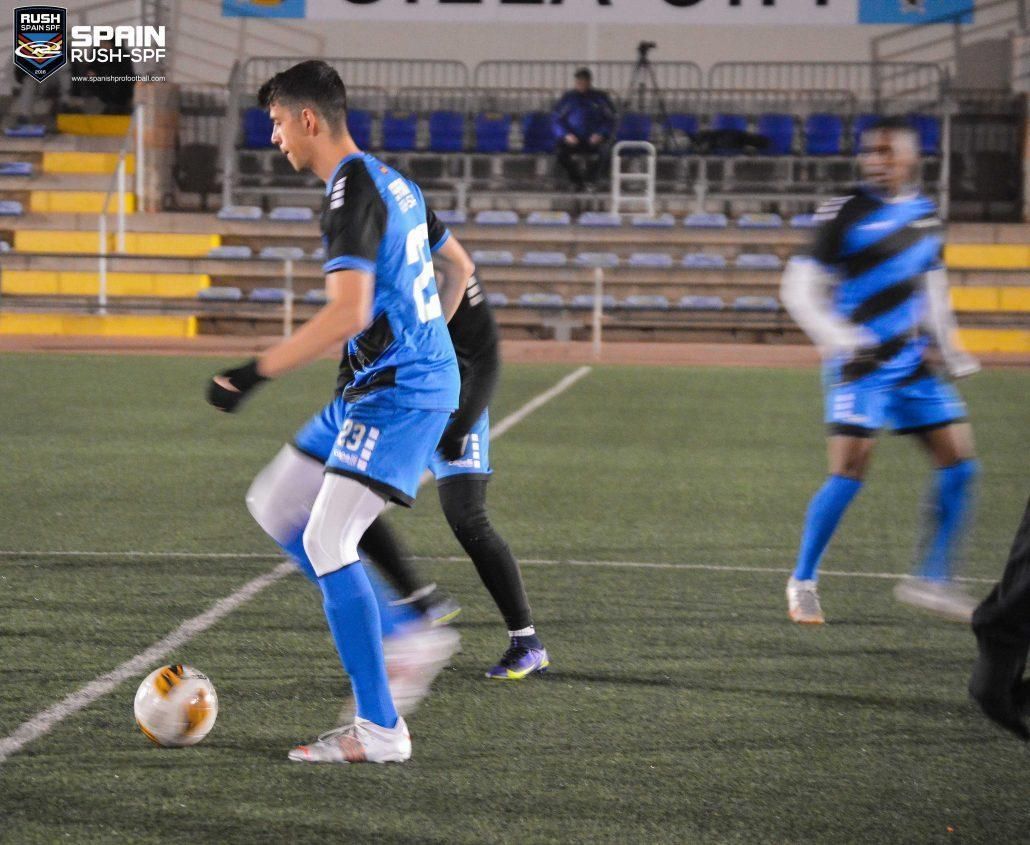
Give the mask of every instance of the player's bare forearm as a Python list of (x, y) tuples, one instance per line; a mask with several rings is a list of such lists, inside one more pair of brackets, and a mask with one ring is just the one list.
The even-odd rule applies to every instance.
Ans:
[(434, 255), (434, 266), (439, 270), (438, 287), (443, 314), (448, 323), (457, 310), (465, 293), (469, 280), (475, 272), (475, 266), (471, 257), (452, 234)]
[(374, 287), (371, 274), (353, 270), (330, 273), (326, 280), (328, 303), (289, 338), (267, 350), (258, 360), (258, 373), (267, 378), (275, 378), (285, 373), (299, 368), (319, 358), (330, 346), (338, 344), (360, 332), (370, 322)]

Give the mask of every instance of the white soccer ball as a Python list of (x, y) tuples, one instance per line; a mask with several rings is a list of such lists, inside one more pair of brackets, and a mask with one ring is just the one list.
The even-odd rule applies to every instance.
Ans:
[(207, 677), (188, 665), (175, 664), (160, 667), (147, 676), (138, 688), (134, 702), (135, 719), (140, 729), (154, 744), (165, 747), (179, 747), (195, 745), (205, 738), (215, 724), (218, 708), (217, 695), (213, 685)]

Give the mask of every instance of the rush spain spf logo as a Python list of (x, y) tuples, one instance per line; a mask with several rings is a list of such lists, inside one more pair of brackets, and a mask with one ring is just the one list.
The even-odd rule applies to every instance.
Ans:
[(66, 8), (44, 6), (14, 8), (14, 42), (13, 59), (15, 66), (38, 82), (42, 82), (66, 65), (68, 55), (67, 34), (67, 12)]

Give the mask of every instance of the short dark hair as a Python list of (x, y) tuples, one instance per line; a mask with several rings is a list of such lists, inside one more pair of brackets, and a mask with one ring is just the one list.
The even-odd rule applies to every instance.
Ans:
[(589, 68), (585, 67), (581, 67), (575, 71), (574, 78), (577, 79), (583, 79), (592, 80), (592, 73)]
[(864, 129), (865, 132), (874, 131), (894, 131), (905, 132), (911, 134), (918, 134), (916, 129), (910, 120), (902, 116), (879, 116)]
[(325, 61), (309, 60), (295, 65), (275, 75), (262, 85), (258, 93), (259, 106), (266, 109), (277, 103), (289, 108), (310, 108), (319, 113), (329, 126), (331, 132), (335, 134), (346, 126), (347, 102), (346, 89), (337, 71)]

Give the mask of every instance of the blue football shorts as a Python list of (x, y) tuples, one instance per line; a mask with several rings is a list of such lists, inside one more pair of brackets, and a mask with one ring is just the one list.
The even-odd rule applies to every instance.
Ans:
[(854, 436), (874, 436), (881, 428), (888, 427), (897, 434), (911, 434), (943, 427), (965, 420), (967, 411), (964, 401), (952, 384), (934, 375), (928, 375), (906, 383), (905, 378), (891, 381), (870, 377), (846, 384), (825, 384), (825, 420), (831, 434), (841, 434)]

